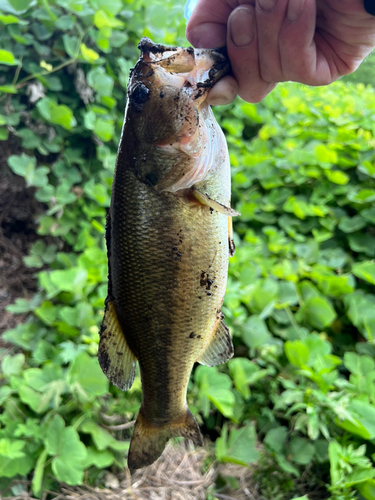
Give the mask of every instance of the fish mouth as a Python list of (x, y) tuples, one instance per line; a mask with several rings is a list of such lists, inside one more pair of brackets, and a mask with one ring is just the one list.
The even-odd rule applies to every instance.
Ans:
[(143, 37), (138, 45), (141, 53), (137, 66), (143, 67), (143, 77), (147, 77), (147, 66), (149, 77), (153, 76), (154, 85), (161, 88), (166, 85), (170, 85), (181, 88), (191, 88), (192, 97), (195, 99), (204, 100), (199, 98), (207, 95), (208, 91), (224, 76), (230, 71), (230, 65), (225, 47), (214, 49), (194, 49), (190, 47), (185, 48), (166, 46), (152, 42), (149, 38)]

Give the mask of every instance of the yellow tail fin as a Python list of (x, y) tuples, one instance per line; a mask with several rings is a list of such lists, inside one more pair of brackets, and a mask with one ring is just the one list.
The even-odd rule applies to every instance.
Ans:
[(173, 437), (181, 436), (192, 440), (196, 445), (203, 446), (203, 439), (199, 427), (193, 416), (187, 407), (186, 412), (178, 418), (165, 424), (157, 424), (149, 422), (143, 414), (141, 407), (136, 423), (129, 450), (128, 457), (128, 466), (131, 472), (135, 470), (152, 464), (162, 453), (168, 440)]

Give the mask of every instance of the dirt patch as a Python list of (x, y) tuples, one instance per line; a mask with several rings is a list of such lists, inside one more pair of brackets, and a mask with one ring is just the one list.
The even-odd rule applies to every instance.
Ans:
[[(22, 322), (24, 318), (22, 315), (14, 315), (6, 311), (6, 306), (12, 303), (18, 298), (30, 298), (36, 290), (36, 282), (34, 278), (35, 269), (27, 268), (23, 263), (23, 257), (27, 255), (30, 245), (37, 240), (35, 219), (37, 215), (43, 212), (43, 205), (37, 202), (34, 197), (34, 189), (26, 187), (24, 179), (14, 174), (9, 168), (6, 161), (9, 156), (15, 153), (17, 146), (7, 141), (1, 143), (0, 150), (0, 336), (5, 330), (15, 327), (17, 323)], [(4, 345), (0, 337), (0, 347)]]
[[(142, 470), (137, 471), (132, 477), (128, 471), (116, 476), (108, 472), (104, 479), (105, 487), (100, 488), (84, 485), (75, 487), (61, 484), (58, 492), (44, 492), (42, 499), (61, 500), (205, 500), (210, 490), (213, 499), (224, 500), (262, 500), (254, 483), (252, 471), (250, 468), (229, 464), (218, 464), (214, 462), (211, 466), (207, 467), (208, 452), (203, 448), (195, 449), (190, 442), (184, 441), (177, 444), (169, 444), (161, 457), (152, 465)], [(219, 475), (224, 476), (230, 476), (236, 480), (237, 484), (235, 488), (227, 487), (218, 493), (214, 492), (214, 485)], [(1, 500), (34, 500), (28, 492), (29, 484), (23, 480), (20, 484), (27, 489), (17, 496), (4, 496)]]

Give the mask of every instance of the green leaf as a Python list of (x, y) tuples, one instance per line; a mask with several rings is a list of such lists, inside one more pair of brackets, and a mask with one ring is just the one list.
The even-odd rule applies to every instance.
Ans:
[(306, 318), (312, 326), (320, 330), (323, 330), (332, 323), (337, 316), (335, 311), (329, 301), (324, 297), (311, 297), (305, 304), (304, 309), (304, 313)]
[(315, 452), (315, 448), (313, 444), (306, 439), (298, 437), (294, 437), (291, 441), (289, 445), (289, 451), (291, 455), (291, 460), (297, 463), (304, 465), (310, 463), (312, 459)]
[(9, 4), (15, 9), (13, 10), (20, 12), (20, 13), (26, 11), (29, 6), (30, 5), (32, 0), (8, 0)]
[(91, 435), (95, 445), (98, 450), (102, 451), (109, 448), (120, 451), (124, 451), (128, 450), (130, 442), (128, 441), (117, 441), (108, 431), (101, 427), (92, 420), (85, 420), (79, 428), (80, 432), (83, 432)]
[(307, 346), (302, 342), (298, 340), (293, 341), (287, 341), (284, 345), (285, 353), (290, 363), (303, 369), (307, 364), (309, 357), (309, 351)]
[(9, 65), (16, 65), (19, 63), (18, 62), (14, 57), (14, 55), (10, 52), (6, 50), (1, 50), (0, 48), (0, 64)]
[(338, 160), (338, 156), (336, 152), (323, 144), (321, 144), (315, 147), (315, 151), (317, 158), (319, 162), (334, 164), (336, 164)]
[(288, 432), (286, 427), (282, 426), (279, 426), (268, 431), (264, 439), (264, 443), (268, 446), (268, 448), (277, 453), (281, 453), (284, 449)]
[(66, 52), (71, 58), (75, 58), (78, 56), (80, 48), (79, 41), (78, 37), (72, 36), (70, 36), (66, 34), (64, 34), (62, 38), (63, 40), (64, 47)]
[(25, 453), (22, 451), (26, 443), (25, 441), (19, 440), (15, 440), (11, 441), (10, 439), (6, 438), (2, 438), (0, 441), (0, 456), (6, 457), (11, 460), (21, 458), (25, 456)]
[(35, 463), (34, 457), (30, 454), (26, 454), (20, 458), (12, 459), (0, 455), (0, 477), (13, 477), (18, 475), (22, 477), (26, 477), (33, 467)]
[(87, 454), (85, 445), (80, 440), (77, 431), (72, 427), (65, 427), (65, 423), (61, 416), (55, 415), (52, 420), (47, 429), (46, 447), (49, 455), (53, 455), (52, 469), (57, 479), (71, 485), (80, 484), (83, 478), (83, 473), (84, 463), (87, 459)]
[(85, 352), (81, 352), (74, 360), (68, 372), (68, 382), (72, 390), (76, 392), (81, 401), (88, 401), (92, 400), (96, 397), (108, 393), (108, 380), (104, 375), (98, 363), (96, 358), (92, 358)]
[(232, 391), (232, 383), (230, 379), (227, 375), (218, 372), (217, 369), (204, 366), (199, 366), (195, 373), (195, 379), (200, 389), (200, 396), (202, 404), (204, 405), (204, 399), (206, 398), (213, 403), (224, 416), (228, 417), (232, 417), (235, 403), (235, 397)]
[(95, 12), (93, 21), (95, 25), (98, 29), (102, 31), (105, 36), (111, 36), (111, 28), (124, 27), (124, 23), (112, 16), (107, 14), (104, 10), (99, 10)]
[(15, 16), (11, 15), (0, 15), (0, 22), (6, 25), (13, 24), (17, 24), (21, 21)]
[(97, 135), (99, 139), (100, 139), (105, 142), (107, 142), (112, 138), (114, 131), (114, 126), (113, 121), (107, 120), (101, 119), (103, 118), (98, 118), (95, 123), (94, 130), (95, 135)]
[(259, 454), (255, 447), (256, 443), (256, 435), (254, 425), (250, 424), (239, 429), (231, 428), (229, 433), (229, 437), (226, 441), (227, 432), (222, 432), (222, 437), (218, 438), (216, 444), (216, 454), (218, 461), (236, 463), (236, 464), (245, 465), (249, 464), (258, 460)]
[(55, 102), (48, 98), (42, 98), (36, 105), (42, 117), (47, 121), (54, 124), (62, 126), (64, 129), (69, 130), (76, 126), (76, 121), (73, 115), (73, 111), (65, 105), (59, 105), (55, 103)]
[(93, 50), (89, 48), (83, 43), (81, 43), (80, 47), (81, 53), (83, 58), (86, 62), (93, 63), (99, 58), (99, 54)]
[(358, 215), (351, 218), (347, 217), (343, 217), (340, 221), (339, 225), (338, 226), (343, 232), (348, 233), (354, 232), (359, 230), (366, 226), (366, 221), (359, 215)]
[(349, 176), (345, 173), (341, 171), (337, 170), (325, 170), (324, 172), (328, 180), (333, 183), (340, 185), (346, 185), (349, 181), (350, 180)]
[(84, 464), (85, 469), (91, 466), (95, 466), (99, 469), (104, 469), (110, 466), (115, 460), (114, 455), (108, 450), (104, 450), (100, 451), (91, 446), (86, 448), (87, 454), (87, 458)]
[(250, 348), (257, 348), (268, 343), (272, 338), (270, 333), (264, 320), (262, 320), (259, 316), (253, 315), (247, 321), (244, 326), (243, 339), (246, 345)]
[(374, 500), (375, 496), (375, 480), (373, 479), (369, 479), (357, 485), (356, 486), (356, 487), (361, 495), (367, 500)]
[(17, 375), (20, 373), (25, 362), (25, 358), (24, 354), (17, 354), (14, 356), (6, 355), (3, 359), (1, 363), (1, 367), (2, 371), (5, 376), (10, 377), (13, 375)]
[(245, 399), (248, 399), (250, 396), (250, 392), (249, 385), (255, 382), (259, 379), (265, 376), (265, 370), (261, 370), (256, 364), (248, 359), (244, 358), (235, 358), (228, 361), (228, 365), (230, 373), (233, 379), (235, 386)]
[(359, 278), (364, 280), (374, 285), (375, 285), (375, 263), (371, 261), (365, 261), (363, 262), (354, 264), (352, 268), (352, 270), (353, 274)]

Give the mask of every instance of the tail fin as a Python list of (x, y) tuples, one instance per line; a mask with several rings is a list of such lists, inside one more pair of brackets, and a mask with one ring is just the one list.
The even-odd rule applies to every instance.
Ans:
[(162, 453), (168, 440), (173, 437), (181, 436), (192, 440), (196, 445), (203, 446), (203, 439), (199, 427), (189, 409), (186, 406), (186, 412), (176, 419), (166, 424), (157, 425), (148, 421), (143, 414), (141, 408), (136, 423), (129, 450), (128, 457), (128, 466), (131, 472), (135, 470), (152, 464)]

